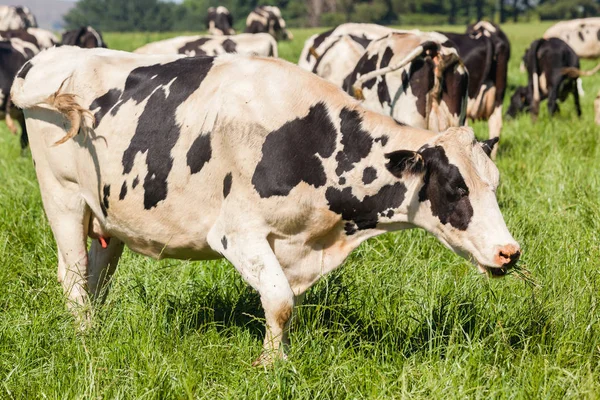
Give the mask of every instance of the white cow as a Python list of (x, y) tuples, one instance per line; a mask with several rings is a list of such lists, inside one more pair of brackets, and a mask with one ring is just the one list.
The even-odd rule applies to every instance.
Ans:
[(543, 38), (548, 39), (553, 37), (561, 39), (567, 43), (580, 58), (595, 58), (600, 57), (600, 18), (584, 18), (558, 22), (549, 28), (544, 34)]
[[(505, 225), (495, 195), (500, 173), (486, 154), (495, 142), (477, 143), (470, 128), (453, 128), (442, 134), (402, 126), (391, 118), (366, 110), (337, 87), (287, 62), (278, 59), (231, 55), (216, 57), (186, 57), (174, 55), (139, 55), (108, 50), (61, 47), (42, 52), (22, 69), (12, 88), (13, 101), (24, 110), (43, 204), (58, 246), (58, 276), (72, 304), (85, 304), (89, 294), (98, 295), (115, 268), (125, 243), (134, 251), (157, 258), (208, 259), (226, 257), (260, 295), (267, 324), (263, 355), (256, 361), (267, 364), (284, 355), (281, 350), (294, 306), (318, 279), (339, 266), (359, 244), (370, 237), (400, 229), (423, 227), (456, 253), (474, 260), (482, 271), (502, 276), (519, 259), (520, 249)], [(88, 253), (87, 236), (95, 239)]]
[(207, 55), (214, 56), (226, 53), (236, 53), (248, 55), (269, 56), (278, 57), (277, 43), (271, 35), (264, 33), (258, 34), (243, 34), (228, 36), (182, 36), (150, 43), (138, 48), (134, 52), (140, 54), (184, 54), (190, 56)]

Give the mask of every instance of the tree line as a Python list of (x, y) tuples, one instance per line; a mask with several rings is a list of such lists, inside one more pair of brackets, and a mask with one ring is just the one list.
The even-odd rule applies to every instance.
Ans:
[(222, 5), (231, 10), (237, 31), (243, 31), (247, 15), (258, 5), (267, 4), (279, 6), (289, 26), (298, 27), (333, 26), (346, 22), (366, 22), (399, 25), (464, 24), (485, 18), (503, 23), (509, 20), (515, 21), (535, 19), (549, 20), (596, 16), (600, 13), (600, 0), (368, 0), (274, 0), (270, 1), (260, 0), (184, 0), (181, 4), (156, 0), (80, 0), (64, 18), (67, 28), (73, 28), (84, 25), (91, 25), (103, 31), (197, 31), (205, 29), (205, 20), (208, 7)]

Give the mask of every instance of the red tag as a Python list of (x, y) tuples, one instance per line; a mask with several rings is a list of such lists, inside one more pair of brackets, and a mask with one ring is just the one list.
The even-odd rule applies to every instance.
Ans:
[(103, 249), (106, 249), (110, 240), (110, 238), (105, 238), (101, 236), (98, 239)]

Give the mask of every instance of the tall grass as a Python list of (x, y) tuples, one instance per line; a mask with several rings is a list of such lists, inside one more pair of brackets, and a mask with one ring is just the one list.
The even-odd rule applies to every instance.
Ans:
[[(345, 265), (312, 288), (293, 323), (289, 359), (271, 369), (253, 368), (249, 363), (260, 354), (264, 317), (257, 294), (246, 285), (228, 262), (151, 261), (126, 250), (105, 306), (97, 310), (91, 330), (78, 334), (56, 279), (56, 247), (42, 207), (30, 156), (21, 157), (17, 138), (10, 135), (4, 125), (0, 126), (0, 351), (0, 398), (124, 398), (147, 399), (182, 398), (336, 398), (596, 398), (600, 392), (600, 204), (600, 166), (599, 129), (593, 124), (593, 99), (600, 86), (600, 75), (584, 80), (583, 118), (576, 118), (571, 98), (561, 106), (561, 114), (550, 120), (544, 106), (536, 124), (526, 115), (505, 123), (497, 164), (502, 174), (498, 198), (509, 228), (523, 247), (523, 262), (540, 286), (535, 288), (514, 277), (491, 281), (479, 275), (474, 268), (422, 231), (401, 232), (369, 240), (353, 253)], [(546, 25), (506, 25), (513, 47), (509, 76), (511, 88), (526, 81), (518, 70), (521, 55), (529, 42), (542, 34)], [(165, 35), (149, 34), (106, 34), (110, 47), (131, 50)], [(280, 44), (280, 55), (296, 62), (304, 39), (314, 31), (295, 31), (296, 41)], [(487, 124), (473, 124), (479, 137), (486, 137)], [(584, 68), (590, 68), (594, 62), (584, 62)]]

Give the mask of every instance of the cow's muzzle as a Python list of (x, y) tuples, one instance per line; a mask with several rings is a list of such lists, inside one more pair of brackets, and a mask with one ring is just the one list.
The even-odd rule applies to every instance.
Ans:
[(505, 276), (512, 267), (516, 264), (520, 257), (521, 253), (520, 246), (513, 244), (508, 244), (510, 245), (498, 246), (494, 259), (496, 266), (484, 266), (480, 264), (478, 266), (480, 272), (489, 276), (496, 278)]

